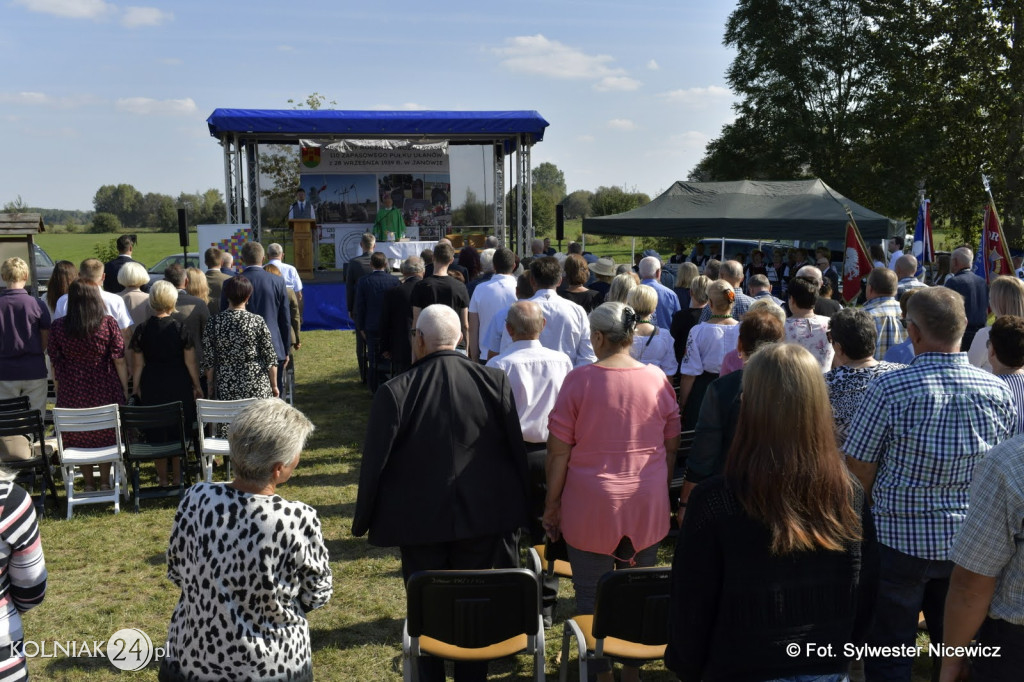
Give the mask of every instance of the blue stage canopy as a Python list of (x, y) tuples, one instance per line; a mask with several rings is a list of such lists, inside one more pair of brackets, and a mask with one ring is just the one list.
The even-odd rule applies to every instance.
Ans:
[(352, 137), (428, 137), (446, 139), (452, 142), (506, 138), (522, 134), (531, 134), (534, 143), (541, 141), (548, 122), (535, 111), (350, 111), (328, 110), (254, 110), (217, 108), (207, 120), (211, 135), (219, 139), (225, 134), (238, 134), (245, 138), (261, 141), (297, 141), (298, 137), (320, 138), (333, 136)]

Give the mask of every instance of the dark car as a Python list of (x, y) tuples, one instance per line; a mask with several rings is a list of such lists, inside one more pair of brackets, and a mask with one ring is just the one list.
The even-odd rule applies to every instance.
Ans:
[(55, 263), (47, 253), (37, 244), (33, 244), (34, 248), (34, 255), (36, 274), (36, 281), (38, 289), (37, 295), (41, 296), (45, 294), (47, 290), (47, 283), (51, 276), (54, 268)]

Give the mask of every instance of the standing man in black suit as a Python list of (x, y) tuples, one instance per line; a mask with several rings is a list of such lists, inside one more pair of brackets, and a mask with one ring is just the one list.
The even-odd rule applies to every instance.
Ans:
[(392, 376), (396, 376), (409, 368), (411, 364), (411, 344), (410, 331), (412, 327), (413, 309), (411, 299), (413, 290), (417, 283), (422, 280), (425, 266), (421, 257), (411, 256), (402, 263), (401, 270), (404, 279), (400, 285), (391, 289), (385, 293), (382, 305), (380, 324), (380, 339), (382, 356), (392, 362)]
[[(509, 379), (501, 370), (480, 366), (454, 350), (462, 334), (462, 324), (456, 312), (444, 304), (426, 306), (418, 318), (414, 347), (420, 360), (407, 371), (383, 384), (374, 396), (367, 429), (352, 534), (357, 537), (369, 533), (370, 545), (400, 548), (404, 581), (420, 570), (505, 568), (519, 565), (513, 537), (528, 521), (528, 479), (526, 451)], [(424, 657), (419, 662), (421, 680), (444, 680), (444, 660)], [(455, 679), (486, 679), (486, 663), (455, 662)]]
[[(283, 377), (290, 338), (290, 306), (283, 278), (263, 271), (264, 249), (258, 242), (246, 242), (240, 251), (240, 259), (244, 267), (240, 274), (249, 280), (253, 287), (253, 292), (246, 306), (248, 311), (263, 317), (270, 331), (272, 341), (278, 360), (278, 389), (283, 391)], [(220, 304), (221, 310), (226, 310), (228, 306), (225, 294), (222, 291)]]
[[(349, 259), (345, 266), (346, 298), (347, 312), (350, 319), (354, 320), (355, 301), (357, 284), (362, 277), (370, 274), (373, 270), (370, 262), (371, 256), (374, 251), (376, 239), (372, 233), (367, 232), (362, 235), (360, 243), (363, 252), (360, 256)], [(366, 351), (365, 340), (356, 332), (356, 339), (357, 361), (359, 368), (360, 379), (363, 384), (367, 382), (366, 369)]]
[[(118, 237), (116, 241), (116, 245), (119, 255), (112, 260), (104, 264), (104, 274), (103, 287), (105, 291), (112, 293), (119, 294), (125, 289), (118, 281), (117, 277), (120, 270), (127, 262), (136, 262), (132, 257), (134, 242), (132, 235), (125, 234)], [(148, 291), (148, 285), (143, 289)]]
[(213, 245), (204, 252), (204, 261), (207, 267), (206, 275), (208, 284), (210, 291), (210, 299), (209, 306), (211, 315), (214, 315), (221, 311), (220, 304), (221, 294), (224, 282), (230, 278), (220, 268), (223, 254), (222, 250)]

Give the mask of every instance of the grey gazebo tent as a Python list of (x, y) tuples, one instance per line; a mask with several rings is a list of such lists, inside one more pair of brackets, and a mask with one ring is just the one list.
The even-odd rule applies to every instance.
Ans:
[(624, 213), (583, 219), (583, 233), (677, 238), (718, 236), (749, 239), (818, 241), (843, 239), (847, 221), (846, 206), (850, 209), (865, 240), (885, 239), (902, 233), (903, 224), (872, 211), (846, 198), (818, 179), (793, 181), (675, 182), (669, 189), (646, 205)]

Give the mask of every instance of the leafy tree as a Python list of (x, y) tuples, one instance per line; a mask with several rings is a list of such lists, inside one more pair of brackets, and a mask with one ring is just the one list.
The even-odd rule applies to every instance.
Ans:
[(115, 215), (122, 224), (132, 227), (138, 226), (140, 222), (143, 196), (133, 185), (123, 183), (118, 185), (103, 185), (97, 191), (94, 197), (93, 204), (97, 213), (107, 213)]
[(117, 238), (112, 238), (105, 243), (97, 243), (94, 247), (94, 257), (101, 261), (106, 262), (112, 260), (118, 256), (117, 243)]
[(576, 190), (568, 195), (562, 202), (565, 218), (570, 219), (589, 217), (593, 215), (592, 202), (595, 193), (588, 190)]
[(634, 209), (652, 201), (648, 195), (638, 192), (628, 192), (619, 186), (606, 187), (601, 185), (594, 193), (591, 203), (594, 216), (612, 215)]
[(142, 225), (155, 227), (162, 232), (175, 232), (177, 228), (177, 214), (174, 198), (168, 195), (157, 193), (146, 193), (143, 198), (141, 211), (143, 216)]
[(15, 200), (6, 202), (3, 206), (3, 212), (8, 213), (20, 213), (27, 212), (28, 208), (20, 195), (19, 194)]
[(532, 186), (534, 201), (538, 195), (542, 193), (548, 195), (554, 203), (560, 202), (566, 195), (566, 185), (563, 172), (554, 164), (549, 162), (545, 162), (532, 169)]
[(452, 213), (452, 224), (458, 226), (479, 226), (487, 224), (487, 213), (488, 205), (479, 199), (477, 195), (472, 189), (467, 187), (465, 202), (460, 206), (454, 209)]
[(120, 219), (112, 213), (99, 212), (94, 215), (91, 230), (94, 233), (109, 233), (118, 232), (122, 226)]

